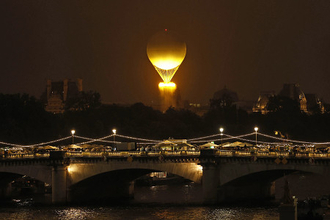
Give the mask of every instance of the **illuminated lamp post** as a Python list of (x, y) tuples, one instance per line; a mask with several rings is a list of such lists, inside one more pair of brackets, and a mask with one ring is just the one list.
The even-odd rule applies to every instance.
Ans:
[(113, 149), (114, 151), (116, 146), (115, 141), (116, 129), (112, 129), (113, 135), (114, 145), (114, 149)]
[(258, 127), (254, 127), (255, 134), (256, 142), (256, 147), (257, 145), (257, 137)]
[(74, 140), (75, 130), (73, 129), (71, 130), (72, 140), (72, 144), (74, 144)]
[(224, 128), (222, 127), (221, 126), (219, 130), (220, 130), (221, 146), (220, 144), (221, 148), (222, 146), (222, 139)]

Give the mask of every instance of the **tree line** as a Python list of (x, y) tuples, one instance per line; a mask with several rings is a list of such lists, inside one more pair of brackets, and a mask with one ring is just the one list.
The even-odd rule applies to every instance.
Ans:
[(249, 113), (239, 108), (227, 97), (223, 97), (218, 100), (211, 99), (208, 112), (200, 116), (187, 109), (181, 109), (169, 108), (166, 112), (161, 112), (141, 103), (125, 106), (114, 104), (109, 105), (101, 104), (99, 94), (95, 92), (81, 94), (81, 99), (71, 100), (67, 103), (66, 110), (63, 114), (53, 114), (45, 111), (43, 102), (27, 94), (0, 94), (0, 141), (21, 144), (33, 144), (69, 136), (71, 129), (75, 129), (77, 135), (94, 138), (101, 137), (111, 134), (114, 127), (119, 134), (152, 139), (185, 138), (193, 138), (217, 133), (222, 126), (227, 134), (235, 135), (253, 132), (254, 126), (258, 126), (260, 132), (275, 136), (275, 131), (280, 131), (286, 138), (310, 141), (330, 141), (330, 112), (322, 114), (316, 110), (314, 114), (307, 114), (300, 111), (299, 103), (284, 97), (277, 96), (269, 100), (269, 113), (264, 115), (257, 113)]

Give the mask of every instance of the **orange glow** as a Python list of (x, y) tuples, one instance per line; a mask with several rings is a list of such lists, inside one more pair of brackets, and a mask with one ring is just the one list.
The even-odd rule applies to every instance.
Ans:
[(147, 46), (147, 55), (150, 61), (153, 65), (165, 83), (169, 83), (177, 70), (183, 61), (186, 55), (186, 44), (177, 37), (172, 33), (166, 29), (163, 31), (159, 32), (152, 37), (149, 42)]
[(67, 168), (68, 173), (71, 173), (77, 171), (77, 168), (73, 165), (69, 165)]
[(158, 86), (160, 90), (164, 89), (175, 90), (176, 88), (176, 84), (172, 82), (164, 83), (166, 82), (160, 82), (158, 85)]

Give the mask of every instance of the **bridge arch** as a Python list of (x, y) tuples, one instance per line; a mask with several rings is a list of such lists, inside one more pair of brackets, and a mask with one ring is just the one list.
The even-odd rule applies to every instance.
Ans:
[(114, 162), (108, 163), (106, 162), (94, 164), (72, 164), (68, 167), (69, 175), (69, 200), (72, 202), (77, 202), (94, 201), (101, 202), (104, 200), (108, 202), (109, 198), (118, 200), (119, 199), (124, 199), (131, 198), (134, 192), (134, 180), (142, 176), (152, 172), (157, 172), (161, 171), (171, 173), (185, 178), (195, 182), (200, 183), (202, 174), (201, 167), (194, 163), (154, 163), (126, 162), (120, 161), (122, 162)]
[(205, 195), (206, 201), (211, 203), (218, 202), (243, 199), (270, 198), (274, 198), (275, 194), (275, 188), (274, 181), (279, 178), (287, 174), (297, 171), (312, 173), (326, 176), (330, 174), (329, 165), (326, 161), (310, 161), (307, 159), (301, 160), (280, 158), (274, 159), (261, 158), (256, 161), (249, 158), (221, 158), (215, 163), (203, 163), (204, 170), (203, 177), (203, 182), (208, 183), (203, 185), (203, 190)]
[(51, 167), (40, 164), (40, 165), (33, 164), (31, 165), (26, 165), (6, 166), (0, 166), (0, 173), (8, 173), (17, 174), (23, 176), (25, 175), (37, 180), (41, 181), (45, 183), (51, 184), (52, 182)]
[(219, 173), (219, 186), (224, 185), (234, 181), (238, 179), (244, 178), (246, 180), (254, 177), (255, 175), (256, 180), (258, 175), (263, 175), (267, 180), (271, 180), (273, 181), (277, 179), (286, 174), (293, 173), (291, 172), (299, 171), (318, 174), (323, 175), (328, 175), (330, 170), (327, 166), (312, 165), (308, 163), (302, 164), (278, 164), (274, 163), (270, 164), (264, 163), (256, 163), (250, 162), (252, 163), (232, 163), (220, 166)]
[(176, 163), (172, 162), (160, 163), (141, 163), (137, 161), (135, 162), (121, 162), (113, 162), (109, 163), (105, 162), (91, 165), (87, 163), (81, 164), (71, 164), (68, 168), (69, 173), (69, 177), (71, 182), (70, 184), (75, 184), (83, 180), (99, 174), (105, 173), (118, 170), (148, 170), (148, 172), (158, 171), (171, 173), (185, 178), (197, 183), (201, 183), (202, 173), (202, 167), (196, 163)]

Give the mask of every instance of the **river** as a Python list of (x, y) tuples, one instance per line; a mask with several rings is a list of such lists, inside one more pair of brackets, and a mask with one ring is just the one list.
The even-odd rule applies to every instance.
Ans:
[(25, 220), (29, 219), (38, 220), (87, 220), (92, 219), (103, 220), (108, 219), (112, 220), (127, 219), (145, 220), (178, 219), (186, 220), (213, 219), (236, 220), (241, 219), (247, 220), (278, 219), (278, 211), (277, 206), (272, 204), (266, 205), (249, 204), (212, 206), (203, 206), (198, 203), (200, 196), (195, 194), (199, 189), (193, 184), (184, 184), (186, 185), (140, 187), (136, 188), (135, 199), (130, 204), (104, 205), (99, 206), (95, 205), (81, 206), (53, 206), (49, 204), (50, 200), (50, 195), (44, 199), (46, 203), (42, 205), (34, 203), (42, 198), (35, 198), (35, 200), (28, 198), (23, 198), (17, 199), (10, 205), (0, 207), (0, 220)]
[[(0, 208), (0, 220), (26, 220), (30, 219), (37, 220), (87, 220), (91, 219), (100, 220), (119, 220), (123, 219), (128, 220), (169, 220), (173, 219), (186, 220), (214, 219), (235, 220), (243, 219), (248, 220), (278, 219), (278, 210), (277, 205), (271, 204), (266, 205), (250, 204), (237, 204), (210, 206), (205, 206), (201, 205), (201, 188), (198, 184), (190, 183), (175, 185), (143, 186), (135, 188), (134, 200), (127, 203), (104, 205), (72, 206), (54, 206), (50, 205), (50, 193), (46, 197), (24, 198), (18, 198), (11, 203)], [(41, 204), (37, 202), (44, 202)]]
[(12, 208), (1, 208), (0, 219), (7, 220), (25, 220), (29, 219), (38, 220), (85, 220), (89, 219), (102, 220), (131, 220), (161, 220), (165, 219), (192, 220), (210, 220), (214, 219), (231, 220), (273, 220), (278, 219), (277, 208), (250, 208), (235, 207), (225, 208), (223, 207), (183, 206), (121, 206), (119, 207), (44, 207), (40, 208), (36, 207)]
[[(9, 205), (2, 205), (0, 209), (0, 220), (26, 220), (30, 219), (37, 220), (90, 220), (88, 219), (103, 220), (107, 219), (114, 220), (124, 219), (141, 220), (169, 220), (173, 219), (184, 220), (207, 220), (217, 219), (226, 220), (275, 220), (279, 219), (278, 208), (278, 203), (273, 202), (229, 204), (224, 204), (212, 206), (205, 206), (201, 205), (201, 189), (200, 185), (193, 183), (186, 183), (175, 185), (141, 186), (135, 188), (134, 199), (128, 203), (124, 203), (108, 205), (69, 206), (54, 206), (50, 205), (50, 194), (40, 198), (18, 198)], [(317, 197), (329, 193), (329, 185), (325, 186), (326, 183), (324, 178), (302, 174), (296, 174), (287, 177), (292, 186), (294, 194), (302, 197), (315, 195)], [(281, 180), (280, 179), (277, 185), (276, 196), (277, 199), (281, 197)], [(42, 200), (42, 204), (38, 203)]]

